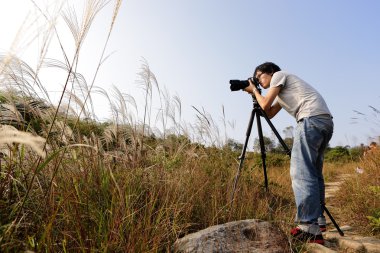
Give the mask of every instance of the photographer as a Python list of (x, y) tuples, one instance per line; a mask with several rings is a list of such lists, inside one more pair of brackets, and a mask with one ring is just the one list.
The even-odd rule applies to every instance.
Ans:
[(282, 71), (275, 63), (267, 62), (256, 67), (253, 78), (255, 78), (263, 89), (269, 89), (265, 96), (261, 95), (251, 79), (249, 79), (249, 86), (243, 90), (254, 95), (261, 108), (265, 111), (269, 118), (273, 117), (283, 108), (296, 119), (297, 123), (291, 156), (290, 172), (297, 210), (295, 221), (299, 225), (291, 230), (291, 235), (298, 240), (324, 244), (322, 233), (326, 227), (326, 222), (323, 216), (323, 210), (320, 203), (324, 203), (325, 193), (324, 181), (322, 172), (324, 152), (333, 133), (333, 123), (331, 114), (322, 96), (310, 85), (295, 75)]

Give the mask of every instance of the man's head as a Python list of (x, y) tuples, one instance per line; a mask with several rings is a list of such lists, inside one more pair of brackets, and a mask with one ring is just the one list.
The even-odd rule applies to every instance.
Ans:
[(271, 62), (266, 62), (256, 67), (255, 71), (253, 76), (258, 80), (261, 86), (265, 89), (269, 87), (272, 75), (276, 72), (281, 70), (280, 67), (275, 64)]

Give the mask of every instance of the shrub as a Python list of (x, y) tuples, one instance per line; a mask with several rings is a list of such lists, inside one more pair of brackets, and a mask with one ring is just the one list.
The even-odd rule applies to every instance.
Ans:
[(346, 162), (350, 160), (350, 153), (347, 147), (337, 146), (338, 147), (331, 148), (326, 151), (325, 156), (325, 161), (328, 162)]
[[(287, 167), (289, 166), (290, 158), (289, 156), (285, 154), (269, 152), (269, 153), (266, 154), (266, 166), (269, 167)], [(262, 166), (262, 158), (261, 153), (254, 153), (254, 162), (253, 166), (257, 168), (261, 168)]]

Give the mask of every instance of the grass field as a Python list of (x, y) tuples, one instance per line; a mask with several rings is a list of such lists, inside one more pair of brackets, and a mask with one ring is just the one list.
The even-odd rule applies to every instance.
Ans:
[[(109, 252), (162, 252), (169, 251), (172, 244), (178, 237), (213, 225), (235, 220), (254, 218), (270, 221), (281, 227), (286, 233), (292, 227), (295, 208), (290, 182), (288, 164), (281, 167), (268, 167), (269, 192), (265, 191), (262, 169), (255, 165), (255, 159), (248, 156), (238, 184), (235, 200), (231, 205), (230, 200), (233, 182), (237, 167), (237, 153), (225, 148), (209, 148), (186, 142), (188, 143), (174, 143), (162, 150), (157, 148), (149, 150), (138, 161), (129, 161), (126, 157), (130, 154), (122, 152), (118, 155), (111, 155), (106, 152), (101, 152), (89, 144), (66, 146), (50, 154), (42, 161), (37, 160), (21, 145), (8, 156), (2, 159), (0, 188), (1, 204), (1, 251), (13, 252), (26, 249), (51, 252), (62, 251), (84, 251), (91, 250)], [(335, 199), (342, 207), (341, 212), (333, 215), (340, 222), (362, 227), (361, 234), (378, 234), (379, 190), (379, 181), (377, 168), (378, 156), (356, 163), (326, 163), (325, 168), (326, 181), (330, 181), (342, 173), (353, 173), (356, 166), (363, 166), (366, 172), (354, 177), (346, 183)]]

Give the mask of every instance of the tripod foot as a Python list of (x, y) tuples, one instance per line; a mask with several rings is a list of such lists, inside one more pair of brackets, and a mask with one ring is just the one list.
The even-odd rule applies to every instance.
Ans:
[(344, 236), (344, 232), (340, 229), (339, 225), (338, 225), (333, 217), (329, 211), (326, 207), (325, 204), (321, 204), (322, 208), (327, 214), (332, 222), (336, 228), (338, 232), (341, 236)]

